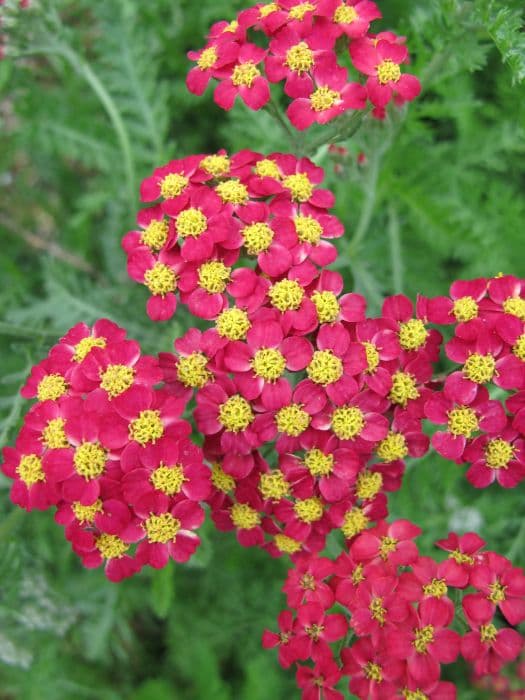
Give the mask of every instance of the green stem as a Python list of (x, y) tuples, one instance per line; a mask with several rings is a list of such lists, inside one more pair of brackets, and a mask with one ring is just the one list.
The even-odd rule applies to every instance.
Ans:
[(285, 120), (278, 106), (272, 97), (267, 104), (267, 110), (270, 115), (273, 116), (288, 138), (293, 146), (294, 150), (297, 150), (297, 141), (296, 134), (292, 130)]
[(525, 549), (525, 519), (521, 522), (521, 526), (512, 544), (507, 553), (507, 558), (512, 561), (521, 551), (522, 554)]
[(390, 203), (388, 217), (389, 221), (388, 226), (388, 235), (390, 247), (390, 253), (392, 272), (392, 283), (393, 291), (396, 295), (403, 292), (403, 270), (402, 249), (400, 237), (399, 217), (394, 206)]
[(374, 150), (370, 156), (368, 171), (368, 176), (365, 183), (365, 199), (355, 231), (354, 235), (350, 242), (349, 249), (350, 256), (356, 253), (363, 239), (368, 231), (372, 218), (377, 196), (377, 188), (380, 166), (381, 154), (378, 150)]
[(324, 134), (318, 139), (309, 144), (307, 150), (306, 154), (314, 158), (317, 153), (323, 146), (348, 140), (355, 134), (362, 124), (370, 109), (356, 112), (349, 116), (345, 115), (336, 119), (332, 127), (325, 130)]

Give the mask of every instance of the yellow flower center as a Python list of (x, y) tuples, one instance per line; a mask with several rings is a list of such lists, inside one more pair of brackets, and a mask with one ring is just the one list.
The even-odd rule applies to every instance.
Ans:
[(129, 544), (126, 544), (122, 539), (115, 535), (104, 533), (96, 538), (96, 546), (103, 558), (106, 559), (121, 558), (129, 548)]
[(216, 320), (216, 327), (218, 334), (222, 337), (232, 341), (237, 340), (244, 340), (251, 325), (246, 311), (236, 308), (230, 308), (221, 312)]
[(278, 550), (283, 553), (288, 554), (294, 554), (300, 551), (302, 547), (301, 543), (294, 539), (285, 535), (281, 534), (276, 534), (274, 540), (275, 544)]
[(235, 488), (235, 481), (233, 477), (225, 473), (222, 469), (219, 463), (212, 463), (211, 478), (213, 486), (224, 493), (227, 493), (231, 491)]
[(402, 459), (408, 454), (408, 450), (405, 437), (402, 433), (389, 432), (386, 438), (381, 441), (376, 448), (376, 452), (379, 458), (384, 462), (391, 462)]
[(159, 515), (152, 514), (144, 523), (143, 526), (146, 532), (149, 543), (160, 543), (164, 544), (174, 540), (181, 527), (181, 522), (170, 513), (166, 512)]
[(512, 350), (515, 356), (519, 358), (520, 360), (525, 361), (525, 332), (517, 339), (516, 343), (513, 347)]
[(504, 301), (503, 306), (504, 311), (509, 314), (513, 315), (519, 318), (520, 320), (525, 321), (525, 299), (518, 297), (509, 297)]
[(254, 420), (254, 415), (249, 402), (237, 393), (229, 398), (219, 407), (219, 414), (218, 419), (222, 426), (228, 431), (236, 433), (244, 431)]
[(42, 482), (46, 479), (44, 471), (43, 471), (41, 459), (35, 454), (29, 454), (22, 457), (16, 469), (16, 472), (22, 481), (27, 487), (31, 487), (38, 482)]
[(365, 340), (362, 344), (364, 346), (368, 367), (367, 365), (366, 373), (371, 374), (376, 370), (379, 364), (380, 360), (379, 352), (374, 344)]
[(369, 518), (365, 514), (361, 508), (355, 507), (345, 513), (343, 524), (341, 529), (345, 537), (348, 539), (352, 538), (364, 530), (365, 530), (369, 522)]
[(329, 109), (340, 99), (340, 93), (325, 86), (322, 86), (318, 88), (311, 94), (310, 99), (311, 106), (314, 111), (319, 112)]
[(314, 188), (307, 175), (303, 173), (296, 173), (285, 177), (283, 181), (283, 186), (290, 190), (292, 199), (299, 202), (305, 202), (309, 200), (312, 194)]
[(473, 297), (469, 296), (465, 296), (456, 300), (453, 305), (453, 314), (458, 322), (467, 322), (477, 317), (478, 316), (479, 306)]
[(64, 429), (65, 423), (65, 419), (61, 418), (56, 418), (48, 421), (42, 433), (42, 442), (48, 449), (59, 449), (68, 447), (69, 443)]
[(231, 268), (227, 267), (220, 261), (209, 261), (202, 264), (198, 270), (198, 282), (199, 286), (210, 294), (223, 293), (230, 279)]
[(315, 291), (311, 298), (316, 308), (318, 319), (320, 323), (333, 323), (337, 318), (340, 311), (339, 303), (335, 294), (329, 291)]
[(254, 168), (254, 173), (260, 177), (271, 177), (275, 179), (280, 180), (281, 176), (278, 166), (276, 162), (270, 159), (262, 159), (257, 162)]
[(480, 625), (480, 638), (482, 643), (491, 644), (496, 638), (498, 634), (497, 628), (492, 624), (486, 625)]
[(418, 628), (414, 630), (415, 634), (415, 640), (413, 641), (413, 645), (417, 653), (426, 654), (429, 644), (433, 643), (434, 639), (434, 628), (432, 625), (428, 625), (422, 628)]
[(303, 41), (291, 47), (286, 54), (285, 65), (292, 70), (300, 74), (308, 71), (314, 64), (314, 58), (313, 51), (308, 47), (307, 43)]
[(169, 231), (169, 226), (166, 221), (153, 219), (148, 225), (142, 233), (140, 239), (141, 243), (147, 246), (153, 251), (159, 251), (165, 244), (167, 240)]
[(207, 173), (216, 177), (224, 176), (228, 173), (230, 166), (230, 160), (228, 156), (215, 154), (204, 157), (199, 166), (207, 172)]
[(388, 558), (388, 555), (396, 550), (398, 542), (395, 538), (392, 538), (388, 536), (383, 536), (381, 540), (379, 551), (381, 557), (385, 562)]
[(150, 482), (156, 490), (160, 491), (166, 495), (171, 496), (180, 493), (184, 482), (188, 480), (184, 475), (184, 471), (182, 465), (178, 464), (168, 466), (160, 463), (158, 467), (153, 471), (150, 477)]
[(453, 409), (448, 412), (448, 429), (451, 434), (455, 436), (462, 436), (469, 438), (479, 429), (479, 425), (477, 417), (473, 409), (464, 406)]
[[(365, 677), (369, 680), (375, 681), (377, 683), (381, 683), (383, 680), (382, 671), (381, 667), (377, 664), (373, 662), (367, 662), (364, 668)], [(353, 9), (352, 7), (347, 9)]]
[(193, 208), (188, 208), (190, 209), (184, 210), (177, 215), (175, 222), (178, 234), (183, 238), (191, 237), (196, 238), (206, 231), (208, 222), (206, 216), (199, 209)]
[(83, 505), (77, 501), (72, 503), (72, 510), (77, 521), (81, 524), (93, 524), (96, 514), (103, 512), (103, 505), (101, 500), (97, 499), (92, 505)]
[(101, 376), (100, 387), (106, 391), (109, 396), (113, 398), (121, 394), (132, 386), (134, 378), (134, 369), (125, 365), (116, 364), (114, 365), (110, 365), (102, 372)]
[(253, 61), (249, 61), (235, 66), (232, 76), (232, 81), (233, 85), (238, 87), (241, 86), (251, 87), (256, 78), (261, 75), (259, 70)]
[(321, 635), (324, 630), (324, 626), (322, 625), (313, 624), (310, 626), (304, 628), (308, 636), (314, 641), (318, 641)]
[(160, 417), (160, 411), (147, 409), (140, 412), (139, 417), (130, 422), (129, 429), (129, 439), (137, 442), (143, 446), (149, 443), (154, 443), (160, 439), (164, 433), (164, 427)]
[(232, 521), (236, 528), (241, 529), (251, 529), (259, 525), (261, 520), (260, 515), (256, 510), (247, 504), (241, 503), (234, 503), (230, 509), (230, 513)]
[(332, 430), (339, 439), (346, 440), (353, 439), (359, 435), (365, 424), (363, 412), (357, 407), (348, 406), (344, 406), (335, 409), (332, 415)]
[(502, 585), (499, 580), (498, 580), (488, 586), (489, 592), (488, 600), (497, 605), (498, 604), (506, 600), (505, 589), (506, 591), (506, 586)]
[(425, 596), (429, 596), (437, 598), (440, 598), (446, 595), (448, 591), (448, 587), (443, 579), (437, 579), (433, 578), (431, 583), (423, 586), (423, 592)]
[(103, 447), (97, 442), (82, 442), (75, 450), (73, 460), (76, 473), (88, 480), (96, 478), (102, 475), (105, 469), (107, 454)]
[(194, 388), (202, 388), (212, 378), (212, 374), (207, 368), (208, 359), (202, 352), (195, 352), (185, 357), (180, 357), (177, 364), (177, 376), (179, 380), (184, 386)]
[(354, 7), (349, 6), (342, 4), (336, 8), (333, 19), (334, 22), (344, 24), (351, 24), (359, 18), (358, 14)]
[(454, 550), (449, 554), (449, 558), (452, 558), (456, 563), (460, 565), (465, 564), (474, 565), (475, 561), (473, 557), (458, 550)]
[(300, 306), (304, 297), (304, 290), (297, 281), (284, 279), (272, 285), (268, 293), (273, 306), (282, 312), (290, 310), (297, 310)]
[(465, 376), (470, 380), (479, 384), (483, 384), (489, 381), (493, 378), (495, 370), (495, 359), (491, 354), (483, 355), (478, 353), (474, 353), (466, 359), (463, 371)]
[(247, 253), (250, 255), (257, 255), (267, 250), (273, 241), (274, 233), (268, 224), (259, 222), (246, 226), (242, 231), (242, 235)]
[(416, 400), (420, 395), (416, 386), (416, 382), (413, 376), (401, 371), (396, 371), (392, 377), (392, 387), (388, 396), (389, 400), (393, 403), (399, 405), (405, 408), (409, 400)]
[(279, 470), (276, 470), (269, 473), (263, 474), (260, 476), (259, 490), (264, 499), (268, 499), (276, 501), (280, 500), (289, 494), (289, 485), (285, 478), (284, 474)]
[(280, 409), (276, 414), (275, 418), (278, 431), (292, 437), (297, 437), (301, 434), (308, 428), (311, 419), (309, 414), (303, 409), (301, 404), (291, 404)]
[(372, 472), (365, 469), (365, 470), (359, 473), (356, 486), (356, 495), (362, 500), (369, 500), (375, 497), (380, 491), (383, 485), (383, 478), (380, 472)]
[(157, 295), (164, 296), (170, 292), (174, 292), (177, 286), (177, 279), (173, 270), (162, 262), (156, 262), (153, 267), (146, 271), (144, 275), (144, 282), (145, 284), (153, 295)]
[(307, 375), (313, 382), (326, 386), (339, 380), (343, 374), (343, 362), (330, 350), (317, 350), (314, 353), (311, 361), (306, 369)]
[(251, 363), (255, 375), (262, 378), (267, 381), (274, 382), (282, 376), (286, 366), (286, 359), (279, 350), (271, 348), (265, 348), (257, 351)]
[(317, 245), (321, 238), (323, 231), (321, 224), (312, 216), (295, 216), (294, 221), (295, 229), (299, 240), (304, 243), (305, 242), (313, 245)]
[(371, 615), (372, 619), (376, 620), (380, 626), (384, 626), (386, 619), (386, 610), (383, 605), (383, 598), (379, 597), (374, 597), (371, 601), (369, 608)]
[(238, 29), (239, 25), (237, 20), (233, 20), (223, 29), (223, 33), (235, 33)]
[(493, 469), (507, 469), (510, 461), (514, 458), (515, 452), (513, 445), (507, 441), (497, 438), (489, 441), (485, 448), (485, 458), (487, 466)]
[(380, 84), (384, 85), (391, 81), (396, 82), (400, 79), (401, 75), (401, 71), (399, 65), (395, 63), (390, 59), (384, 59), (377, 67), (377, 77)]
[(334, 464), (334, 458), (333, 454), (326, 454), (317, 448), (310, 449), (312, 450), (307, 451), (304, 457), (304, 463), (312, 476), (317, 477), (327, 476), (332, 473)]
[(418, 689), (419, 690), (412, 691), (408, 689), (404, 689), (402, 692), (403, 697), (407, 700), (429, 700), (428, 696)]
[(68, 390), (68, 386), (63, 376), (57, 373), (54, 373), (44, 376), (38, 385), (37, 392), (37, 397), (39, 401), (56, 400), (65, 394)]
[(210, 69), (214, 65), (217, 60), (218, 56), (217, 51), (215, 46), (211, 46), (203, 50), (197, 61), (197, 65), (199, 69), (204, 70)]
[(411, 319), (408, 321), (400, 324), (399, 337), (400, 344), (402, 348), (409, 351), (413, 351), (417, 350), (424, 345), (427, 339), (429, 332), (422, 321), (418, 319)]
[(351, 577), (350, 577), (353, 584), (356, 586), (360, 583), (365, 580), (364, 571), (364, 564), (360, 563), (355, 566), (352, 572)]
[(217, 193), (223, 202), (232, 204), (243, 205), (247, 203), (249, 199), (248, 191), (245, 185), (241, 183), (238, 179), (231, 179), (223, 182), (219, 183), (215, 189)]
[(314, 4), (308, 2), (304, 2), (298, 4), (291, 8), (288, 14), (290, 19), (302, 21), (308, 12), (312, 12), (316, 9)]
[(98, 337), (88, 336), (79, 341), (79, 343), (74, 346), (74, 353), (72, 358), (75, 362), (79, 362), (83, 361), (93, 347), (106, 348), (106, 339), (103, 337)]
[(318, 498), (315, 497), (297, 501), (294, 505), (294, 511), (296, 515), (302, 522), (311, 523), (319, 521), (322, 517), (324, 511), (322, 501)]
[(180, 173), (170, 173), (164, 177), (160, 185), (161, 194), (164, 199), (177, 197), (182, 193), (189, 183), (189, 179)]

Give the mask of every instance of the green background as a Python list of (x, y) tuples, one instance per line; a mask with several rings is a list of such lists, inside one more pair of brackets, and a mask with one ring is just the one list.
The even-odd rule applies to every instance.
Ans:
[[(227, 0), (111, 2), (49, 0), (26, 12), (9, 13), (8, 49), (19, 54), (0, 61), (0, 349), (0, 446), (13, 440), (26, 407), (17, 392), (29, 370), (72, 324), (107, 316), (127, 327), (149, 353), (167, 349), (192, 321), (182, 312), (167, 324), (150, 324), (144, 310), (145, 292), (127, 278), (119, 239), (134, 224), (139, 181), (170, 158), (220, 149), (288, 150), (291, 146), (266, 113), (256, 114), (239, 105), (228, 115), (214, 105), (210, 91), (200, 99), (185, 91), (186, 51), (203, 46), (206, 30), (214, 20), (232, 17), (244, 4)], [(335, 158), (325, 148), (313, 149), (337, 198), (336, 212), (347, 228), (336, 267), (345, 276), (346, 287), (366, 294), (372, 314), (377, 312), (385, 294), (445, 294), (452, 279), (505, 272), (524, 276), (525, 41), (521, 32), (520, 1), (393, 0), (379, 3), (386, 17), (378, 26), (406, 35), (413, 58), (412, 70), (423, 82), (423, 96), (383, 123), (367, 123), (346, 145), (348, 156)], [(292, 675), (279, 669), (275, 654), (259, 648), (262, 629), (271, 627), (285, 600), (279, 592), (287, 566), (258, 551), (242, 550), (233, 538), (205, 526), (202, 547), (188, 566), (147, 572), (116, 587), (106, 581), (102, 571), (83, 571), (48, 512), (25, 515), (10, 505), (7, 479), (0, 479), (0, 699), (35, 700), (81, 698), (147, 700), (283, 700), (299, 696)], [(432, 542), (452, 530), (478, 529), (492, 547), (525, 565), (524, 489), (475, 491), (465, 482), (462, 469), (431, 454), (409, 468), (403, 490), (392, 499), (392, 516), (409, 518), (425, 528), (421, 549), (430, 554)], [(480, 698), (460, 667), (447, 673), (459, 683), (459, 698)], [(366, 164), (357, 165), (358, 153), (365, 153)], [(313, 129), (312, 141), (324, 133)]]

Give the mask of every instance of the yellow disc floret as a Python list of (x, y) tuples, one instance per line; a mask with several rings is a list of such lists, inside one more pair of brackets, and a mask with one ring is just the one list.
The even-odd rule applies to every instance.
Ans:
[(185, 176), (179, 173), (170, 173), (164, 177), (160, 184), (161, 195), (166, 199), (177, 197), (182, 193), (189, 183), (189, 179)]
[(102, 475), (105, 469), (107, 454), (103, 447), (97, 442), (82, 442), (75, 450), (73, 459), (75, 471), (81, 476), (88, 480), (96, 478)]
[(177, 287), (177, 280), (175, 272), (169, 267), (163, 263), (159, 262), (156, 262), (153, 267), (148, 270), (144, 273), (144, 282), (145, 284), (153, 295), (157, 295), (164, 296), (169, 293), (174, 292)]
[(149, 443), (155, 444), (155, 442), (161, 438), (164, 433), (164, 427), (160, 417), (160, 411), (156, 410), (147, 409), (140, 412), (138, 417), (132, 421), (129, 426), (129, 439), (137, 442), (143, 446)]
[(238, 87), (243, 86), (248, 87), (252, 86), (256, 78), (260, 76), (261, 74), (253, 61), (247, 61), (247, 62), (236, 65), (233, 71), (231, 79), (234, 86)]
[(223, 493), (227, 493), (231, 491), (235, 488), (236, 483), (233, 477), (225, 473), (219, 463), (213, 463), (211, 471), (211, 480), (214, 487)]
[(364, 530), (365, 530), (369, 522), (369, 518), (365, 514), (361, 508), (355, 507), (345, 513), (343, 524), (341, 529), (345, 537), (348, 539), (352, 538)]
[(489, 593), (488, 600), (497, 605), (498, 604), (506, 600), (506, 587), (498, 580), (488, 585)]
[(340, 358), (333, 354), (332, 350), (317, 350), (314, 353), (311, 361), (306, 369), (308, 377), (314, 382), (323, 386), (326, 386), (338, 381), (343, 376), (343, 364)]
[(213, 67), (217, 60), (218, 56), (217, 50), (215, 46), (210, 46), (202, 51), (197, 61), (197, 65), (199, 69), (203, 70), (207, 70)]
[(94, 521), (97, 514), (103, 512), (103, 504), (101, 499), (97, 499), (92, 505), (82, 505), (80, 502), (76, 501), (72, 503), (72, 511), (77, 521), (82, 524), (92, 524)]
[(159, 251), (165, 244), (168, 238), (169, 230), (169, 226), (166, 221), (162, 220), (153, 219), (147, 226), (141, 235), (140, 242), (154, 251)]
[(360, 500), (369, 500), (375, 497), (380, 492), (383, 485), (383, 478), (380, 472), (372, 472), (366, 469), (358, 474), (356, 486), (356, 494)]
[(205, 170), (208, 174), (212, 175), (216, 178), (227, 174), (230, 167), (230, 160), (228, 156), (224, 154), (213, 154), (205, 157), (203, 159), (200, 163), (200, 167)]
[(245, 185), (241, 183), (238, 179), (231, 179), (223, 182), (219, 183), (215, 189), (217, 193), (223, 202), (224, 203), (229, 203), (239, 205), (243, 205), (247, 203), (249, 199), (248, 191)]
[(43, 379), (39, 382), (37, 390), (37, 397), (39, 401), (56, 400), (65, 394), (68, 390), (68, 386), (63, 376), (57, 373), (53, 373), (43, 377)]
[(397, 371), (392, 376), (392, 387), (388, 397), (390, 401), (405, 408), (409, 400), (416, 400), (420, 395), (416, 385), (416, 382), (413, 376), (407, 373), (401, 371)]
[(390, 59), (385, 59), (376, 67), (377, 73), (377, 77), (380, 84), (384, 85), (391, 81), (396, 82), (400, 79), (401, 75), (401, 71), (399, 65), (395, 63)]
[(362, 344), (365, 350), (367, 362), (367, 369), (365, 370), (368, 375), (374, 373), (378, 366), (380, 361), (380, 356), (376, 346), (372, 343), (365, 340)]
[(314, 4), (307, 2), (299, 3), (291, 8), (288, 14), (290, 19), (302, 21), (308, 12), (312, 12), (316, 9)]
[(371, 615), (372, 619), (376, 620), (379, 624), (381, 626), (385, 625), (387, 612), (383, 604), (383, 599), (380, 597), (373, 597), (370, 603), (369, 608)]
[(79, 343), (74, 346), (74, 353), (72, 358), (75, 362), (79, 362), (83, 361), (93, 347), (106, 348), (106, 338), (100, 337), (87, 336), (79, 341)]
[(273, 241), (274, 233), (268, 224), (260, 222), (258, 222), (245, 226), (241, 233), (247, 253), (250, 255), (258, 255), (268, 249)]
[(279, 350), (272, 348), (263, 348), (256, 352), (251, 362), (252, 368), (256, 376), (270, 382), (274, 382), (282, 376), (286, 366), (286, 359)]
[(402, 692), (403, 697), (406, 700), (429, 700), (429, 697), (421, 691), (419, 689), (414, 691), (405, 688)]
[(191, 237), (196, 238), (206, 231), (208, 223), (207, 218), (200, 209), (194, 208), (189, 208), (180, 212), (175, 219), (175, 224), (178, 234), (183, 238)]
[(473, 353), (466, 359), (464, 366), (463, 371), (466, 378), (478, 384), (483, 384), (492, 380), (495, 372), (495, 358), (490, 354), (484, 355), (477, 353)]
[(515, 450), (512, 444), (500, 438), (490, 439), (485, 448), (485, 459), (487, 466), (493, 469), (507, 469), (509, 462), (515, 457)]
[(260, 477), (259, 490), (264, 499), (268, 499), (276, 501), (280, 500), (289, 494), (289, 485), (285, 478), (284, 474), (279, 470), (275, 470), (271, 472), (263, 474)]
[(359, 18), (357, 11), (354, 7), (342, 4), (337, 7), (333, 17), (333, 21), (337, 23), (344, 24), (351, 24)]
[(403, 459), (408, 453), (408, 449), (405, 437), (402, 433), (389, 432), (386, 438), (380, 441), (376, 449), (376, 452), (379, 458), (384, 462), (391, 462)]
[(340, 310), (339, 303), (335, 294), (329, 291), (316, 291), (312, 294), (311, 299), (316, 308), (318, 319), (320, 323), (331, 323), (338, 319)]
[(525, 362), (525, 333), (520, 335), (517, 340), (512, 349), (513, 354), (521, 360)]
[(431, 597), (440, 598), (446, 595), (448, 591), (447, 585), (444, 579), (437, 579), (433, 578), (431, 583), (427, 584), (422, 587), (424, 595)]
[(37, 455), (32, 454), (22, 456), (16, 470), (16, 472), (24, 484), (28, 487), (30, 487), (39, 482), (45, 481), (46, 477), (42, 467), (42, 461)]
[(276, 414), (275, 419), (278, 431), (292, 437), (297, 437), (303, 433), (308, 428), (311, 419), (309, 414), (302, 409), (302, 404), (293, 403), (278, 410)]
[(66, 420), (62, 418), (56, 418), (48, 421), (42, 432), (42, 442), (48, 449), (59, 449), (68, 447), (69, 443), (64, 429)]
[(353, 439), (359, 435), (365, 425), (364, 413), (358, 407), (348, 406), (343, 406), (335, 409), (332, 415), (332, 430), (339, 439), (346, 440)]
[(304, 297), (304, 290), (297, 281), (285, 279), (273, 284), (268, 293), (271, 302), (273, 306), (282, 312), (293, 310), (297, 310), (300, 306)]
[(474, 298), (470, 296), (465, 296), (454, 301), (452, 312), (458, 322), (467, 322), (475, 318), (477, 318), (479, 310), (478, 304)]
[(104, 533), (96, 538), (96, 546), (103, 558), (106, 559), (121, 558), (129, 548), (130, 545), (124, 542), (121, 538), (116, 535)]
[(113, 365), (109, 365), (101, 374), (100, 387), (106, 391), (109, 397), (113, 398), (121, 394), (132, 386), (134, 379), (134, 369), (126, 365), (117, 364)]
[(395, 551), (397, 547), (398, 541), (390, 536), (385, 536), (381, 538), (379, 549), (379, 553), (382, 559), (386, 561), (388, 559), (388, 555)]
[(228, 308), (221, 312), (217, 318), (216, 323), (216, 327), (218, 334), (222, 337), (232, 341), (237, 340), (244, 340), (251, 324), (246, 311), (238, 308)]
[(415, 635), (415, 639), (412, 643), (417, 653), (426, 654), (428, 646), (434, 641), (434, 628), (432, 625), (428, 625), (422, 628), (416, 628), (414, 631)]
[(218, 419), (220, 423), (227, 431), (236, 433), (244, 431), (250, 425), (254, 419), (254, 414), (248, 401), (239, 394), (235, 394), (229, 398), (222, 404), (220, 405)]
[(223, 293), (230, 279), (231, 268), (227, 267), (220, 261), (209, 261), (202, 264), (198, 269), (198, 282), (199, 286), (210, 294)]
[(281, 179), (281, 175), (278, 166), (276, 162), (270, 159), (260, 159), (256, 164), (254, 168), (254, 172), (257, 176), (262, 177), (270, 177), (279, 180)]
[(275, 535), (274, 540), (277, 549), (281, 552), (285, 554), (294, 554), (300, 551), (302, 547), (301, 543), (294, 539), (283, 534), (279, 534)]
[(285, 188), (289, 189), (293, 200), (300, 202), (305, 202), (309, 200), (313, 192), (314, 187), (305, 173), (297, 173), (286, 176), (283, 181), (283, 184)]
[(426, 342), (429, 332), (422, 321), (418, 319), (411, 319), (408, 321), (400, 324), (399, 337), (399, 341), (402, 348), (409, 351), (415, 351), (422, 347)]
[(319, 112), (332, 108), (340, 99), (340, 93), (325, 86), (320, 86), (310, 96), (310, 103), (312, 108), (315, 112)]
[(525, 299), (518, 297), (508, 297), (503, 303), (504, 312), (517, 317), (521, 320), (525, 322)]
[(159, 543), (164, 544), (174, 540), (181, 527), (181, 522), (170, 513), (166, 512), (159, 515), (151, 514), (149, 518), (142, 524), (146, 532), (149, 543)]
[(482, 643), (488, 644), (492, 644), (495, 640), (497, 638), (498, 632), (497, 628), (493, 624), (489, 623), (489, 624), (480, 626), (480, 638)]
[(304, 463), (312, 476), (317, 477), (322, 477), (330, 475), (332, 473), (334, 465), (334, 458), (333, 454), (326, 454), (321, 450), (317, 448), (313, 448), (305, 453), (304, 459)]
[(257, 510), (256, 510), (247, 504), (243, 503), (236, 503), (231, 506), (230, 511), (231, 520), (237, 529), (252, 529), (259, 525), (261, 520), (260, 515)]
[(309, 243), (316, 246), (319, 242), (323, 233), (323, 229), (318, 220), (311, 216), (296, 216), (293, 221), (298, 239), (303, 243)]
[(479, 424), (478, 419), (473, 409), (463, 406), (461, 406), (448, 412), (448, 429), (451, 434), (455, 436), (463, 436), (469, 439), (479, 428)]
[(189, 388), (202, 388), (212, 378), (212, 374), (207, 368), (208, 359), (202, 352), (194, 352), (185, 357), (180, 357), (177, 364), (177, 378), (183, 385)]
[(314, 58), (313, 51), (311, 50), (306, 42), (303, 41), (293, 46), (286, 52), (285, 65), (293, 71), (301, 74), (311, 69), (314, 64)]
[(171, 496), (180, 493), (184, 482), (188, 480), (184, 475), (184, 470), (182, 465), (178, 464), (166, 466), (161, 462), (157, 468), (151, 473), (150, 482), (156, 490), (160, 491), (166, 495)]
[[(381, 683), (383, 680), (382, 670), (380, 666), (373, 662), (367, 662), (364, 668), (364, 673), (365, 677), (369, 680), (375, 681), (377, 683)], [(353, 9), (352, 7), (347, 9)]]
[(294, 505), (294, 511), (299, 520), (306, 523), (311, 523), (319, 521), (322, 517), (324, 512), (322, 501), (318, 498), (315, 497), (297, 501)]

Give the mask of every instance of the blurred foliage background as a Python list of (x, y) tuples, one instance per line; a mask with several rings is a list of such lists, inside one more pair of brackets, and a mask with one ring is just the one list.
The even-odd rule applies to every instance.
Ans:
[[(237, 0), (174, 0), (94, 2), (87, 0), (33, 2), (31, 10), (6, 12), (7, 57), (0, 62), (0, 341), (2, 368), (0, 375), (0, 446), (13, 439), (25, 408), (17, 392), (30, 368), (71, 324), (107, 316), (127, 327), (149, 353), (167, 349), (192, 321), (182, 313), (166, 325), (154, 325), (146, 319), (142, 289), (127, 280), (120, 238), (134, 223), (140, 180), (169, 158), (220, 149), (288, 150), (290, 145), (265, 114), (253, 114), (239, 105), (228, 115), (215, 106), (209, 91), (202, 100), (185, 91), (186, 50), (201, 47), (211, 22), (230, 17), (245, 4)], [(525, 49), (520, 0), (392, 0), (378, 3), (386, 16), (378, 26), (407, 35), (415, 73), (423, 80), (423, 96), (384, 123), (367, 122), (338, 155), (320, 147), (315, 154), (337, 196), (336, 212), (347, 228), (337, 266), (350, 288), (366, 294), (374, 313), (387, 293), (444, 294), (453, 279), (504, 272), (524, 276), (525, 191)], [(203, 546), (189, 566), (147, 573), (115, 587), (99, 571), (83, 571), (49, 513), (24, 515), (9, 505), (7, 479), (0, 480), (0, 699), (63, 700), (74, 698), (149, 700), (283, 700), (299, 696), (292, 677), (279, 669), (274, 654), (260, 650), (260, 633), (273, 622), (284, 601), (279, 591), (287, 566), (262, 552), (241, 550), (234, 538), (205, 528)], [(479, 494), (466, 484), (461, 469), (432, 455), (409, 467), (403, 490), (392, 500), (392, 515), (411, 518), (426, 529), (421, 548), (429, 554), (432, 542), (452, 530), (478, 529), (492, 547), (525, 565), (525, 511), (523, 487), (507, 493), (494, 487)], [(482, 691), (471, 689), (464, 668), (455, 672), (460, 698), (479, 699)]]

